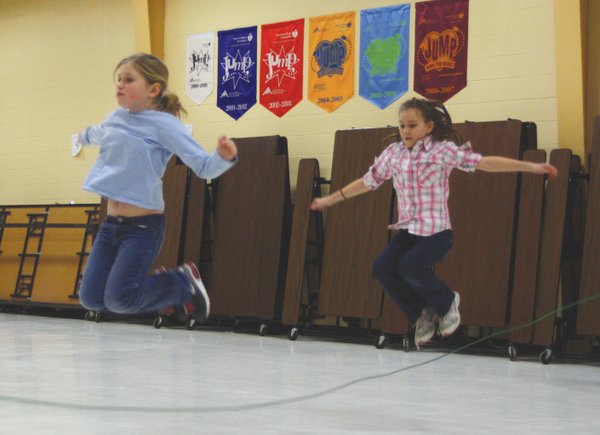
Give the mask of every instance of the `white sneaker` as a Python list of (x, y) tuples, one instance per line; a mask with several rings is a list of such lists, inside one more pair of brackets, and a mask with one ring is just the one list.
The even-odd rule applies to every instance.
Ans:
[(440, 320), (439, 325), (439, 333), (444, 337), (451, 335), (457, 329), (460, 324), (460, 314), (458, 309), (460, 302), (460, 297), (458, 293), (454, 292), (455, 297), (453, 301), (447, 314)]
[(422, 314), (419, 318), (416, 323), (415, 338), (415, 345), (418, 350), (420, 350), (420, 346), (428, 342), (433, 336), (435, 332), (436, 328), (435, 322), (436, 318), (435, 312), (430, 306), (422, 310)]

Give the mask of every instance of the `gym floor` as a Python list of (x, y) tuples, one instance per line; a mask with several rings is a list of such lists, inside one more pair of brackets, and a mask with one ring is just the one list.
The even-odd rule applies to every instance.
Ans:
[(597, 402), (600, 395), (600, 373), (598, 364), (557, 360), (545, 366), (534, 355), (512, 362), (507, 356), (449, 353), (433, 346), (424, 350), (405, 352), (396, 345), (377, 350), (373, 345), (301, 335), (295, 342), (284, 335), (272, 336), (203, 328), (190, 331), (182, 327), (154, 329), (150, 324), (114, 321), (96, 323), (78, 319), (0, 312), (0, 433), (31, 434), (235, 434), (350, 434), (386, 433), (391, 434), (600, 434)]

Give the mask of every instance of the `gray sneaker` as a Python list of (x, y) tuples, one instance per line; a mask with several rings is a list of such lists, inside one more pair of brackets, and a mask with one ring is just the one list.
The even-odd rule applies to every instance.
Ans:
[(430, 306), (422, 310), (422, 314), (419, 318), (416, 323), (415, 338), (415, 347), (419, 350), (421, 346), (429, 341), (433, 336), (435, 332), (436, 328), (435, 322), (436, 320), (436, 316), (434, 311)]
[(455, 296), (453, 301), (447, 314), (440, 320), (439, 325), (439, 332), (444, 338), (450, 335), (459, 327), (461, 317), (458, 309), (460, 302), (460, 297), (458, 293), (454, 292)]
[(202, 321), (208, 318), (210, 314), (210, 300), (201, 278), (198, 270), (194, 263), (188, 262), (179, 268), (179, 269), (186, 277), (190, 285), (190, 291), (192, 295), (191, 306), (193, 309), (191, 313), (194, 318), (199, 321)]

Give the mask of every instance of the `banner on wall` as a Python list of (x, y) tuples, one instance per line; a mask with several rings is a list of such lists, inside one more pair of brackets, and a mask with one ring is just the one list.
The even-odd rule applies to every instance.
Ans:
[(257, 80), (256, 68), (257, 56), (257, 26), (241, 28), (218, 32), (218, 71), (217, 106), (231, 117), (236, 120), (245, 114), (256, 102)]
[(214, 49), (214, 33), (210, 32), (196, 35), (191, 35), (187, 37), (186, 52), (187, 57), (186, 62), (186, 93), (195, 103), (200, 104), (212, 93), (213, 87), (213, 71)]
[(328, 112), (332, 112), (353, 96), (354, 64), (355, 12), (347, 12), (328, 16), (314, 17), (309, 19), (309, 42), (310, 64), (308, 71), (308, 99), (315, 104)]
[(281, 117), (302, 100), (303, 82), (303, 71), (304, 19), (265, 25), (261, 25), (261, 57), (260, 80), (260, 104), (279, 117)]
[(416, 3), (415, 51), (414, 74), (414, 90), (425, 97), (445, 101), (466, 87), (467, 79), (468, 18), (469, 0), (439, 0), (437, 1)]
[(405, 93), (408, 89), (408, 50), (410, 11), (410, 3), (395, 6), (361, 10), (360, 38), (359, 95), (383, 110)]

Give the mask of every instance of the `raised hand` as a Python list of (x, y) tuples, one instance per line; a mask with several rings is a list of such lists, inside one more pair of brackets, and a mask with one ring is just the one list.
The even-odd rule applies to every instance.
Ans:
[(230, 160), (234, 159), (237, 155), (237, 148), (234, 142), (225, 135), (221, 135), (218, 140), (218, 145), (217, 149), (219, 153), (224, 160)]

